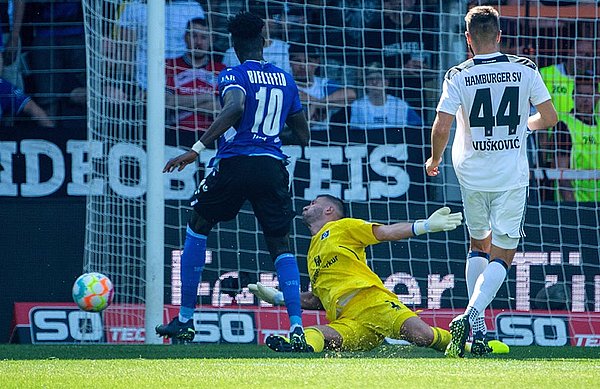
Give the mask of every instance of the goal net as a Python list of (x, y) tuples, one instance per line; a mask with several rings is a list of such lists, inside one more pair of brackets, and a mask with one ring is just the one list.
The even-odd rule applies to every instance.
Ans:
[[(291, 137), (283, 135), (296, 210), (319, 194), (331, 194), (347, 202), (350, 216), (382, 223), (422, 219), (444, 204), (459, 212), (462, 206), (448, 148), (439, 178), (427, 179), (423, 166), (430, 152), (430, 130), (446, 69), (470, 57), (464, 42), (464, 15), (475, 2), (434, 0), (424, 1), (342, 0), (329, 1), (166, 1), (166, 159), (192, 146), (220, 110), (214, 86), (219, 69), (238, 64), (226, 31), (226, 18), (249, 6), (267, 20), (265, 58), (293, 74), (308, 112), (312, 143), (303, 148)], [(513, 345), (592, 345), (600, 339), (600, 289), (598, 185), (600, 154), (598, 133), (569, 132), (571, 112), (580, 93), (573, 93), (575, 82), (597, 86), (600, 73), (598, 37), (598, 8), (592, 4), (558, 6), (537, 2), (487, 2), (500, 10), (503, 34), (502, 51), (528, 57), (538, 64), (566, 126), (528, 136), (531, 176), (525, 233), (508, 276), (486, 315), (491, 334)], [(148, 213), (162, 210), (146, 210), (146, 150), (147, 33), (145, 1), (84, 0), (88, 65), (88, 122), (90, 179), (103, 178), (106, 186), (93, 186), (87, 201), (86, 269), (107, 273), (114, 282), (116, 304), (105, 313), (105, 325), (112, 328), (143, 327), (143, 314), (145, 278), (145, 221)], [(198, 342), (262, 342), (267, 334), (288, 330), (285, 311), (257, 301), (246, 286), (257, 281), (276, 287), (275, 271), (250, 206), (246, 204), (234, 220), (218, 225), (209, 236), (207, 262), (198, 291), (199, 313), (195, 318)], [(464, 267), (469, 246), (466, 226), (454, 231), (373, 246), (368, 251), (369, 265), (409, 308), (419, 310), (426, 321), (443, 327), (468, 304)], [(191, 198), (214, 151), (202, 152), (198, 168), (165, 175), (165, 320), (175, 316), (180, 300), (179, 266)], [(299, 262), (303, 291), (309, 288), (305, 259), (311, 235), (298, 218), (293, 223), (292, 240)], [(325, 323), (323, 316), (305, 311), (307, 324)], [(591, 88), (591, 104), (598, 108), (598, 88)], [(186, 31), (189, 26), (200, 36), (210, 36), (208, 43)], [(128, 342), (113, 331), (114, 341)]]

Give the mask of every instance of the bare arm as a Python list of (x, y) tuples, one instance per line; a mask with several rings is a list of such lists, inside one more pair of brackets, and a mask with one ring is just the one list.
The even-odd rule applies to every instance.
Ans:
[(41, 126), (51, 128), (55, 127), (55, 123), (50, 119), (45, 111), (32, 100), (29, 100), (24, 107), (23, 110), (24, 113), (30, 116), (35, 120), (38, 121)]
[(538, 105), (536, 105), (537, 113), (533, 115), (528, 118), (528, 128), (532, 130), (546, 129), (552, 127), (556, 125), (558, 121), (557, 113), (553, 104), (550, 99)]
[(224, 104), (223, 108), (214, 121), (200, 139), (200, 140), (205, 146), (211, 144), (222, 135), (231, 127), (239, 121), (243, 113), (245, 104), (245, 95), (243, 91), (237, 88), (233, 88), (224, 95)]
[(288, 116), (286, 123), (297, 138), (300, 142), (302, 146), (308, 145), (310, 135), (309, 128), (305, 115), (303, 111), (299, 111), (299, 112), (292, 115)]
[(324, 308), (319, 298), (312, 293), (312, 291), (309, 291), (305, 292), (301, 292), (300, 299), (301, 297), (301, 305), (302, 309), (313, 310), (324, 310)]
[(462, 223), (462, 212), (451, 213), (450, 207), (442, 207), (434, 212), (426, 219), (417, 220), (413, 223), (407, 222), (401, 222), (388, 225), (373, 225), (373, 234), (378, 241), (393, 241), (400, 240), (423, 234), (432, 232), (449, 231), (453, 230)]
[(324, 121), (328, 107), (334, 110), (347, 106), (355, 100), (357, 96), (355, 90), (350, 88), (342, 88), (321, 99), (305, 94), (307, 93), (300, 92), (302, 101), (306, 102), (308, 110), (308, 116), (311, 120), (320, 121)]
[(340, 106), (345, 106), (353, 102), (356, 98), (356, 93), (354, 89), (348, 88), (342, 88), (337, 90), (329, 95), (322, 99), (316, 101), (322, 103), (330, 104), (337, 107)]
[(169, 160), (163, 169), (163, 173), (171, 172), (175, 170), (181, 171), (189, 164), (193, 163), (198, 157), (200, 152), (206, 148), (206, 145), (210, 145), (230, 128), (238, 122), (243, 114), (245, 101), (245, 93), (236, 87), (224, 95), (224, 107), (207, 130), (202, 136), (199, 141), (192, 146), (192, 150), (187, 151), (179, 156)]
[(432, 127), (431, 140), (432, 153), (430, 158), (426, 161), (426, 168), (428, 176), (435, 176), (439, 174), (438, 166), (441, 162), (443, 153), (448, 143), (451, 127), (455, 116), (444, 112), (438, 112), (435, 119)]
[[(249, 291), (255, 295), (261, 300), (274, 305), (285, 305), (284, 297), (282, 292), (272, 287), (266, 286), (258, 282), (255, 284), (248, 284)], [(310, 291), (305, 292), (300, 293), (301, 308), (312, 310), (323, 310), (324, 308), (319, 298)]]

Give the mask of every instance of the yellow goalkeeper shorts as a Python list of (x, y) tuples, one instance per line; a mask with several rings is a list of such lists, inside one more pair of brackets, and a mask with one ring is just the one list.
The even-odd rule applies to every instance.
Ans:
[(345, 305), (337, 319), (327, 325), (336, 330), (343, 338), (342, 351), (364, 351), (373, 349), (383, 343), (385, 337), (399, 338), (403, 323), (408, 319), (417, 315), (396, 298), (392, 297), (380, 289), (373, 287), (361, 291)]

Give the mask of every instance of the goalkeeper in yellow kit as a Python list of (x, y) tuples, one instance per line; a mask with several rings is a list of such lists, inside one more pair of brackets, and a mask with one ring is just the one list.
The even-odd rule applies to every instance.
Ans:
[[(325, 309), (329, 324), (304, 328), (309, 351), (320, 352), (324, 350), (349, 351), (371, 350), (381, 344), (386, 337), (406, 340), (418, 346), (427, 347), (443, 352), (452, 338), (447, 330), (428, 325), (400, 301), (397, 296), (386, 288), (378, 276), (367, 266), (365, 250), (367, 246), (382, 242), (399, 240), (430, 232), (454, 230), (462, 221), (462, 213), (450, 213), (450, 209), (446, 207), (437, 210), (426, 220), (386, 225), (345, 217), (344, 205), (340, 199), (329, 195), (320, 195), (302, 210), (303, 220), (310, 230), (312, 236), (307, 259), (312, 291), (300, 293), (302, 309)], [(283, 305), (283, 295), (278, 290), (258, 284), (249, 284), (250, 290), (263, 300), (275, 305)], [(266, 344), (273, 350), (283, 352), (292, 350), (288, 340), (283, 336), (272, 335), (266, 338)]]

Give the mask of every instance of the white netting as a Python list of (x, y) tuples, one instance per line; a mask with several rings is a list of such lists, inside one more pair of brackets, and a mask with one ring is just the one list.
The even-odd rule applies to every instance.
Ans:
[[(320, 1), (267, 1), (268, 59), (294, 73), (310, 116), (311, 147), (303, 148), (287, 138), (286, 153), (291, 156), (292, 189), (297, 209), (318, 194), (329, 193), (349, 202), (350, 216), (381, 222), (421, 219), (443, 204), (461, 209), (459, 189), (446, 153), (442, 177), (427, 180), (422, 166), (429, 154), (429, 133), (445, 70), (467, 58), (463, 19), (469, 5), (463, 1), (435, 1), (324, 0)], [(94, 174), (107, 182), (89, 197), (85, 266), (111, 275), (117, 288), (117, 302), (143, 303), (145, 146), (144, 77), (139, 55), (145, 28), (138, 2), (84, 0), (88, 62), (90, 152), (104, 157), (94, 161)], [(527, 312), (532, 308), (543, 310), (600, 311), (599, 216), (596, 202), (555, 202), (556, 185), (571, 183), (570, 177), (589, 177), (598, 183), (598, 134), (587, 140), (595, 145), (584, 150), (596, 157), (591, 166), (565, 166), (557, 161), (570, 150), (563, 144), (577, 141), (549, 130), (528, 138), (532, 163), (531, 193), (525, 229), (527, 236), (519, 247), (514, 265), (492, 306), (496, 313), (500, 310)], [(191, 146), (218, 111), (213, 82), (221, 61), (232, 62), (225, 19), (248, 5), (243, 1), (188, 1), (166, 2), (167, 46), (172, 39), (184, 44), (185, 23), (192, 17), (206, 18), (213, 39), (205, 58), (212, 66), (190, 69), (190, 59), (167, 62), (167, 158)], [(467, 301), (464, 267), (468, 239), (465, 228), (456, 231), (372, 247), (369, 257), (373, 270), (413, 309), (463, 309)], [(492, 2), (502, 14), (503, 51), (532, 57), (542, 67), (580, 59), (575, 42), (592, 43), (588, 78), (600, 75), (598, 63), (598, 8), (590, 4), (579, 7), (552, 7), (531, 0), (520, 5)], [(207, 244), (213, 255), (205, 268), (199, 294), (201, 304), (229, 308), (258, 304), (245, 287), (255, 281), (273, 282), (274, 269), (249, 205), (233, 220), (214, 229)], [(189, 169), (171, 177), (166, 190), (165, 260), (167, 267), (166, 303), (179, 303), (178, 274), (171, 276), (171, 262), (177, 266), (185, 235), (189, 199), (203, 173)], [(308, 287), (305, 259), (309, 238), (307, 229), (297, 220), (292, 237), (300, 263), (303, 289)], [(175, 59), (187, 52), (169, 47), (166, 54)], [(207, 163), (211, 153), (202, 154), (201, 164)], [(589, 332), (594, 333), (589, 319), (583, 318)]]
[[(145, 123), (145, 100), (138, 95), (139, 89), (132, 74), (135, 45), (122, 37), (117, 20), (121, 10), (120, 2), (99, 1), (83, 1), (84, 6), (88, 63), (88, 123), (89, 155), (99, 157), (93, 159), (90, 180), (99, 180), (88, 197), (87, 210), (85, 261), (85, 270), (99, 271), (108, 275), (116, 286), (114, 304), (136, 304), (144, 302), (145, 271), (145, 206), (146, 164), (144, 148), (146, 144)], [(123, 326), (134, 319), (121, 309), (118, 313), (120, 318), (119, 324)]]

